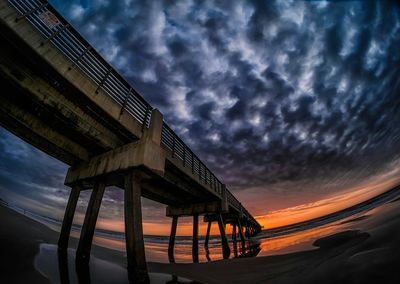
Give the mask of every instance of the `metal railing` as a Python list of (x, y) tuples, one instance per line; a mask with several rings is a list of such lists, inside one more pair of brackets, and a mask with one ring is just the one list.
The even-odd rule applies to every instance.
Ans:
[[(95, 49), (46, 1), (42, 0), (7, 0), (21, 14), (14, 20), (18, 21), (24, 18), (28, 21), (43, 35), (45, 39), (41, 44), (50, 42), (70, 60), (71, 64), (68, 69), (78, 68), (97, 84), (96, 94), (101, 89), (116, 102), (121, 106), (121, 114), (124, 109), (146, 128), (150, 123), (152, 107)], [(168, 151), (172, 157), (182, 161), (182, 167), (188, 167), (193, 175), (198, 177), (199, 181), (209, 188), (217, 195), (221, 197), (226, 194), (229, 205), (241, 212), (251, 220), (257, 222), (233, 195), (229, 190), (224, 190), (225, 186), (175, 133), (164, 121), (162, 129), (162, 138), (161, 143), (164, 149)]]
[(150, 104), (144, 100), (116, 70), (99, 54), (90, 45), (52, 6), (45, 1), (37, 0), (9, 0), (9, 3), (18, 10), (22, 14), (15, 20), (17, 21), (24, 18), (32, 24), (46, 39), (42, 44), (50, 42), (60, 50), (72, 62), (68, 69), (78, 68), (97, 84), (97, 93), (100, 88), (121, 105), (121, 111), (125, 110), (141, 123), (148, 127), (152, 108)]

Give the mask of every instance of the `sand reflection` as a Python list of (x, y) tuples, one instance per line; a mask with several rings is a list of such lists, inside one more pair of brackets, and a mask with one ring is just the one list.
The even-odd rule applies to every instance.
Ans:
[[(41, 244), (39, 253), (35, 259), (35, 268), (52, 283), (59, 283), (63, 284), (74, 283), (98, 283), (102, 284), (109, 283), (129, 283), (127, 271), (124, 267), (115, 263), (98, 258), (92, 255), (89, 264), (85, 265), (75, 263), (75, 249), (69, 249), (64, 253), (58, 253), (57, 245), (49, 244)], [(149, 273), (150, 283), (198, 283), (185, 278), (163, 273)]]

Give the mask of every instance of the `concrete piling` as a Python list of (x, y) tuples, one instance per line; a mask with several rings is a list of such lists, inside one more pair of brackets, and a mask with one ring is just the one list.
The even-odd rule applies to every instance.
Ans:
[(212, 223), (213, 222), (209, 221), (207, 226), (207, 230), (205, 239), (204, 246), (206, 250), (207, 252), (208, 250), (208, 245), (209, 241), (210, 233)]
[(104, 182), (100, 181), (96, 181), (94, 185), (93, 189), (88, 205), (84, 221), (78, 246), (76, 253), (77, 262), (89, 262), (92, 242), (98, 215), (101, 203), (105, 188)]
[(175, 262), (174, 255), (174, 249), (176, 234), (178, 218), (178, 216), (173, 216), (171, 228), (171, 232), (169, 241), (168, 252), (169, 261), (170, 263), (174, 263)]
[(236, 257), (238, 256), (237, 243), (236, 225), (236, 223), (233, 223), (232, 226), (232, 238), (233, 244), (234, 256)]
[(140, 173), (134, 170), (131, 170), (125, 175), (124, 198), (125, 232), (128, 267), (128, 278), (131, 283), (149, 283), (149, 279), (145, 257), (142, 221), (141, 202), (141, 198)]
[(220, 232), (222, 248), (223, 256), (224, 260), (225, 259), (229, 258), (230, 254), (230, 250), (228, 241), (226, 236), (225, 229), (225, 225), (221, 214), (218, 214), (217, 219)]
[(243, 227), (242, 227), (240, 219), (238, 219), (238, 230), (241, 241), (241, 249), (243, 254), (245, 250), (245, 239), (243, 231)]
[(60, 234), (58, 242), (58, 249), (61, 250), (67, 250), (70, 233), (73, 221), (73, 219), (80, 193), (81, 189), (81, 187), (78, 183), (71, 188), (71, 192), (69, 198), (65, 212), (62, 225)]
[(192, 258), (194, 263), (195, 263), (199, 262), (198, 247), (198, 214), (194, 214), (193, 217), (193, 233), (192, 252)]

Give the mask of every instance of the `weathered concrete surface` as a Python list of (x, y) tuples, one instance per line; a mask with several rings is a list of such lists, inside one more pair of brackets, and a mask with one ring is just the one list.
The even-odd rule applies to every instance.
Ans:
[(165, 161), (166, 157), (165, 150), (161, 148), (161, 132), (163, 120), (162, 114), (156, 109), (153, 112), (149, 128), (144, 130), (144, 134), (141, 139), (92, 158), (88, 161), (82, 162), (76, 166), (69, 168), (66, 178), (65, 184), (71, 186), (79, 181), (83, 181), (96, 178), (100, 176), (104, 176), (119, 172), (123, 172), (138, 167), (147, 169), (151, 172), (163, 177), (165, 170)]
[(142, 140), (129, 144), (95, 157), (86, 162), (81, 163), (75, 167), (71, 167), (68, 171), (65, 182), (66, 185), (72, 185), (78, 181), (82, 181), (117, 172), (126, 170), (137, 167), (144, 167), (157, 174), (163, 177), (165, 166), (165, 152), (162, 148), (151, 141)]

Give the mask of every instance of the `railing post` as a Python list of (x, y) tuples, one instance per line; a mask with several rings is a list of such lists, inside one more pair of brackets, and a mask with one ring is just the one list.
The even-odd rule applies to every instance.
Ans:
[(83, 52), (79, 55), (79, 57), (74, 60), (72, 65), (69, 68), (68, 66), (68, 70), (72, 70), (82, 59), (91, 49), (92, 47), (90, 46), (86, 48), (85, 48)]
[(198, 169), (199, 167), (199, 173), (198, 171), (199, 176), (199, 180), (201, 183), (201, 163), (199, 159), (199, 165)]
[(40, 45), (42, 46), (46, 43), (49, 42), (55, 37), (70, 26), (70, 24), (66, 24), (68, 25), (65, 25), (61, 28), (56, 31), (52, 34), (44, 41), (42, 41)]
[[(129, 97), (132, 93), (132, 88), (131, 86), (125, 97), (122, 105), (120, 111), (120, 116), (122, 115), (128, 101)], [(143, 129), (142, 127), (142, 131), (143, 133)]]
[(175, 153), (176, 141), (176, 136), (174, 132), (173, 136), (172, 151), (172, 157), (175, 157)]
[(192, 151), (191, 153), (191, 162), (192, 174), (194, 174), (194, 155)]
[(184, 145), (183, 152), (183, 167), (187, 166), (186, 165), (186, 148)]
[(216, 183), (217, 185), (216, 181), (216, 178), (213, 174), (213, 188), (215, 192), (216, 190)]
[(46, 7), (48, 4), (47, 0), (46, 3), (44, 3), (41, 5), (27, 12), (22, 14), (15, 19), (15, 23), (16, 22), (21, 19), (31, 15), (32, 14), (37, 11), (41, 9)]
[(109, 69), (108, 69), (107, 73), (106, 73), (97, 87), (96, 91), (94, 92), (97, 94), (99, 90), (103, 85), (107, 79), (112, 70), (112, 68), (111, 68)]

